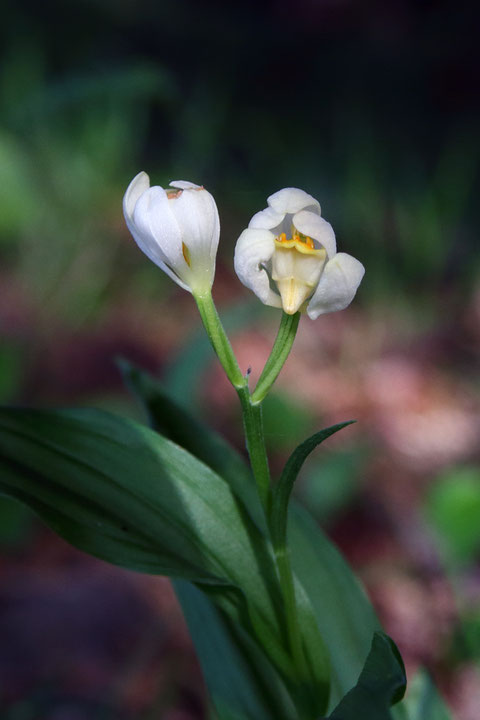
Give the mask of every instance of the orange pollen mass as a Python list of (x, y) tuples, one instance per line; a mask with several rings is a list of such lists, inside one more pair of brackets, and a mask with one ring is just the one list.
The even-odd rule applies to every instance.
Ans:
[(314, 250), (315, 248), (313, 240), (308, 236), (303, 235), (296, 233), (292, 234), (292, 239), (288, 240), (285, 231), (278, 236), (277, 241), (281, 243), (294, 242), (304, 246), (310, 250)]
[(190, 268), (191, 265), (191, 259), (189, 250), (187, 246), (183, 241), (182, 244), (182, 253), (185, 261)]

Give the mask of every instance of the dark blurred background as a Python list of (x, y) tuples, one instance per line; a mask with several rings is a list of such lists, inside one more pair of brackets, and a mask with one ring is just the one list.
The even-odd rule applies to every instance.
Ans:
[[(239, 408), (206, 343), (192, 301), (141, 254), (125, 228), (120, 204), (127, 184), (143, 168), (157, 185), (184, 178), (207, 186), (220, 208), (222, 235), (214, 293), (242, 365), (258, 376), (275, 334), (279, 311), (262, 307), (235, 279), (232, 260), (235, 240), (268, 195), (285, 186), (298, 186), (320, 199), (324, 215), (336, 230), (339, 248), (358, 257), (368, 269), (354, 304), (343, 313), (302, 321), (296, 346), (264, 411), (273, 468), (278, 469), (294, 445), (323, 425), (356, 417), (358, 421), (308, 461), (299, 484), (299, 496), (346, 555), (366, 585), (384, 625), (402, 650), (411, 680), (421, 666), (431, 673), (458, 720), (477, 720), (480, 703), (480, 547), (479, 390), (480, 298), (478, 236), (480, 69), (478, 8), (461, 2), (361, 2), (357, 0), (275, 0), (264, 2), (89, 0), (25, 2), (2, 2), (0, 89), (0, 399), (6, 403), (42, 406), (90, 404), (142, 419), (140, 411), (123, 390), (113, 359), (121, 355), (158, 373), (181, 402), (187, 402), (242, 448)], [(17, 503), (0, 501), (0, 607), (0, 709), (5, 720), (189, 720), (208, 716), (204, 690), (181, 616), (168, 583), (109, 567), (69, 548)]]

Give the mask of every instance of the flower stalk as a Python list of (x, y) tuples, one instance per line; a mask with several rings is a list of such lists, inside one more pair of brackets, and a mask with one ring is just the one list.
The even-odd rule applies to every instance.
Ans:
[(259, 404), (264, 400), (279, 374), (289, 354), (294, 342), (300, 318), (300, 312), (290, 315), (284, 312), (281, 319), (280, 325), (275, 342), (270, 355), (265, 365), (251, 398), (252, 404)]
[(230, 382), (237, 391), (247, 386), (247, 380), (242, 374), (230, 342), (227, 336), (219, 316), (210, 291), (201, 294), (193, 293), (201, 318), (212, 346), (223, 367)]
[(204, 325), (213, 348), (223, 367), (229, 380), (237, 392), (241, 404), (246, 443), (253, 474), (255, 479), (259, 495), (266, 517), (269, 517), (271, 506), (270, 474), (264, 439), (262, 413), (262, 409), (259, 403), (253, 403), (248, 384), (248, 378), (243, 376), (240, 369), (229, 340), (226, 334), (215, 306), (211, 293), (207, 293), (200, 295), (194, 294), (195, 299)]

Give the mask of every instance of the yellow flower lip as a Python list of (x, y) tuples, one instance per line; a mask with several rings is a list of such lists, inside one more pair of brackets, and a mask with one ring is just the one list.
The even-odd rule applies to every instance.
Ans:
[(275, 249), (272, 258), (272, 279), (276, 284), (277, 289), (280, 295), (284, 312), (288, 314), (293, 314), (300, 310), (311, 296), (317, 286), (326, 261), (326, 252), (324, 248), (315, 248), (312, 238), (300, 233), (292, 226), (292, 237), (287, 239), (286, 233), (281, 233), (275, 240)]
[(315, 248), (313, 241), (310, 237), (304, 235), (297, 232), (294, 232), (291, 239), (287, 239), (286, 233), (282, 232), (275, 240), (276, 247), (284, 249), (289, 249), (294, 248), (302, 254), (313, 255), (318, 255), (324, 253), (324, 250)]

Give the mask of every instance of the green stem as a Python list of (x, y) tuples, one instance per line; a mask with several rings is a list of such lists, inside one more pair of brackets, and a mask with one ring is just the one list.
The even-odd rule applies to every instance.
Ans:
[(242, 408), (244, 428), (245, 432), (247, 449), (249, 454), (252, 469), (256, 482), (259, 495), (267, 518), (269, 517), (271, 510), (271, 497), (270, 474), (267, 455), (265, 447), (262, 414), (262, 410), (261, 406), (252, 404), (250, 392), (247, 386), (237, 389)]
[(283, 312), (281, 322), (273, 348), (252, 395), (252, 403), (257, 404), (261, 403), (271, 388), (282, 368), (289, 354), (295, 338), (300, 318), (300, 313), (298, 312), (293, 315), (289, 315)]
[(265, 514), (268, 519), (270, 513), (271, 503), (270, 475), (264, 440), (262, 414), (261, 405), (252, 405), (248, 381), (242, 374), (232, 348), (217, 312), (211, 293), (199, 295), (194, 295), (204, 325), (212, 345), (231, 383), (236, 390), (241, 403), (247, 448), (254, 477)]
[[(270, 527), (272, 508), (272, 494), (270, 474), (264, 436), (261, 404), (277, 377), (291, 349), (299, 323), (300, 313), (293, 315), (283, 314), (276, 340), (253, 394), (250, 393), (247, 379), (242, 374), (232, 348), (219, 317), (210, 292), (205, 294), (194, 296), (204, 325), (212, 345), (230, 381), (235, 388), (241, 403), (247, 448), (260, 499)], [(274, 542), (275, 557), (284, 605), (285, 619), (291, 655), (300, 678), (305, 679), (309, 675), (302, 647), (301, 637), (298, 621), (293, 577), (288, 549), (285, 542), (276, 546)]]
[(281, 588), (284, 601), (285, 616), (288, 636), (291, 654), (296, 668), (302, 678), (306, 679), (308, 675), (308, 670), (305, 657), (303, 650), (297, 612), (294, 583), (288, 548), (285, 546), (281, 548), (275, 548), (275, 553)]
[(232, 385), (238, 390), (247, 386), (247, 381), (242, 374), (230, 343), (222, 324), (212, 298), (211, 292), (204, 294), (194, 294), (195, 299), (204, 325), (212, 345)]
[[(272, 516), (272, 493), (268, 460), (266, 452), (263, 428), (261, 403), (253, 404), (248, 387), (237, 389), (242, 407), (246, 440), (251, 464), (263, 508), (269, 524)], [(309, 673), (302, 645), (301, 635), (298, 620), (293, 576), (288, 548), (285, 535), (282, 543), (275, 546), (275, 537), (272, 536), (280, 586), (284, 604), (284, 614), (290, 653), (299, 676), (300, 681), (308, 682)]]

